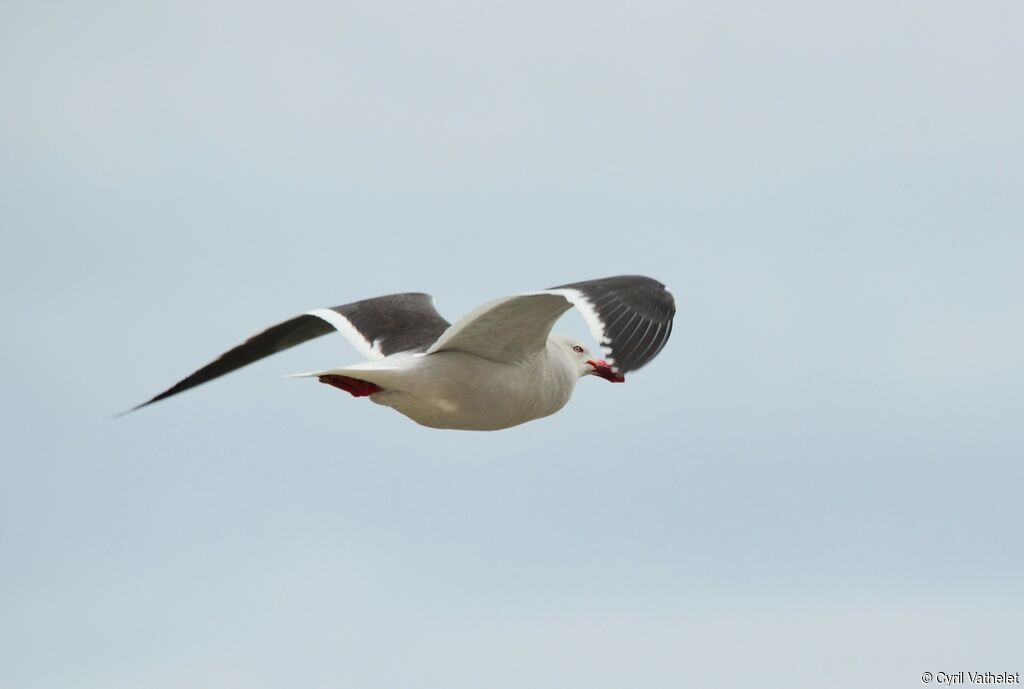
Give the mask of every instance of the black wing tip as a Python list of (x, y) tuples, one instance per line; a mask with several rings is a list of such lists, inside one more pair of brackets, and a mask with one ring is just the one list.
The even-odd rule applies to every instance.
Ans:
[(562, 288), (576, 289), (586, 297), (588, 305), (602, 332), (598, 338), (614, 370), (623, 374), (643, 368), (658, 355), (668, 340), (676, 310), (675, 297), (665, 284), (649, 276), (634, 274), (626, 274), (561, 285)]
[(617, 282), (619, 283), (628, 282), (648, 284), (657, 286), (668, 291), (667, 286), (659, 280), (645, 275), (635, 274), (622, 274), (619, 275), (573, 282), (558, 287), (569, 287), (585, 285)]
[(147, 401), (117, 413), (111, 418), (116, 420), (150, 405), (165, 398), (163, 395), (159, 395)]

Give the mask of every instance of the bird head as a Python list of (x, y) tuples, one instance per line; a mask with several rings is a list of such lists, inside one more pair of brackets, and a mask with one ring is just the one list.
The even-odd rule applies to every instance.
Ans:
[(595, 375), (611, 382), (616, 383), (626, 382), (623, 374), (613, 369), (610, 363), (593, 355), (587, 347), (574, 339), (562, 336), (555, 336), (559, 344), (575, 364), (580, 377), (588, 375)]

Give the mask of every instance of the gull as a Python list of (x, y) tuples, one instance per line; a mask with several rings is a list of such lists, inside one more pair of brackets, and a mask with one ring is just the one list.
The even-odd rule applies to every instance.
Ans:
[[(367, 361), (343, 367), (300, 374), (393, 409), (420, 424), (431, 428), (488, 431), (505, 429), (554, 414), (568, 403), (580, 378), (593, 375), (617, 384), (625, 381), (625, 373), (642, 368), (662, 350), (670, 336), (675, 309), (674, 297), (662, 283), (644, 276), (624, 275), (571, 283), (544, 290), (518, 294), (486, 302), (452, 325), (436, 311), (432, 296), (422, 293), (393, 294), (328, 308), (311, 310), (260, 332), (151, 399), (127, 411), (133, 411), (165, 399), (288, 348), (336, 330), (346, 338)], [(557, 320), (572, 307), (578, 308), (605, 356), (595, 357), (584, 344), (571, 337), (550, 333)]]

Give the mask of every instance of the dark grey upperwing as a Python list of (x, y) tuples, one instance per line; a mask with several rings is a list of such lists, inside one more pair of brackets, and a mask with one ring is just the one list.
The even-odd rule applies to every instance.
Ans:
[(671, 333), (675, 307), (674, 297), (662, 283), (644, 276), (627, 275), (611, 277), (562, 285), (551, 290), (574, 290), (579, 296), (571, 300), (583, 314), (594, 335), (608, 354), (609, 362), (622, 373), (641, 368), (656, 356), (666, 344)]
[(252, 337), (158, 395), (128, 411), (133, 411), (202, 384), (275, 353), (331, 332), (338, 329), (366, 358), (381, 358), (397, 352), (426, 350), (450, 325), (434, 308), (432, 296), (421, 293), (403, 293), (374, 298), (326, 309), (316, 309), (271, 327)]

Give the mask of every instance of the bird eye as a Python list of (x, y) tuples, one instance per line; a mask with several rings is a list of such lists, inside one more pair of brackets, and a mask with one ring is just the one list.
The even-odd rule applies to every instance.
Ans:
[(583, 347), (579, 345), (575, 345), (574, 347), (573, 345), (573, 351), (577, 353), (581, 353), (585, 352)]

